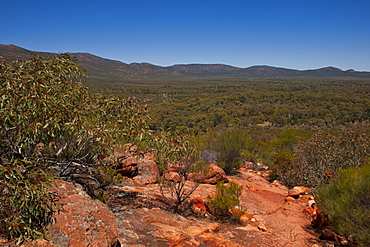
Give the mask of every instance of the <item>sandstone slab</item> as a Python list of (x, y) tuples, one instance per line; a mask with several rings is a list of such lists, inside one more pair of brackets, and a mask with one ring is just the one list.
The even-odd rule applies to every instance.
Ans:
[(117, 232), (118, 234), (117, 226), (114, 214), (110, 211), (108, 207), (100, 201), (91, 199), (83, 189), (82, 186), (60, 180), (56, 180), (56, 187), (50, 189), (54, 192), (57, 192), (60, 198), (60, 202), (63, 206), (63, 210), (59, 213), (54, 215), (55, 221), (52, 225), (48, 227), (48, 238), (51, 243), (59, 247), (87, 247), (85, 246), (108, 247), (114, 246), (118, 243)]

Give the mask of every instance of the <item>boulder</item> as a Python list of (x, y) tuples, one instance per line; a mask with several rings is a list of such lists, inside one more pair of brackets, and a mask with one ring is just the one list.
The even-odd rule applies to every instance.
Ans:
[(307, 187), (301, 186), (297, 186), (295, 187), (294, 187), (288, 191), (288, 196), (295, 198), (299, 198), (300, 194), (301, 195), (307, 194), (307, 193), (310, 189)]
[(295, 201), (296, 199), (290, 196), (289, 196), (285, 198), (285, 201), (289, 202), (290, 201)]
[(315, 209), (314, 208), (309, 206), (310, 207), (305, 207), (302, 212), (308, 215), (313, 216), (315, 215)]
[(177, 163), (172, 163), (167, 165), (166, 168), (166, 172), (169, 173), (174, 172), (179, 174), (183, 174), (183, 176), (188, 172), (186, 171), (188, 167), (182, 162), (175, 162)]
[(166, 173), (165, 172), (164, 179), (165, 179), (169, 181), (178, 182), (180, 181), (180, 175), (176, 172), (171, 171)]
[(138, 159), (139, 161), (137, 164), (137, 176), (133, 177), (133, 181), (137, 184), (141, 185), (150, 184), (156, 183), (159, 175), (159, 171), (156, 163), (152, 160)]
[(137, 174), (138, 166), (139, 161), (137, 156), (133, 156), (124, 159), (121, 161), (116, 169), (118, 173), (119, 173), (123, 176), (127, 176), (132, 177), (136, 175)]
[(84, 190), (91, 196), (97, 196), (102, 194), (103, 193), (102, 191), (100, 182), (94, 177), (90, 175), (86, 174), (72, 174), (68, 176), (75, 182), (83, 186)]
[(279, 180), (275, 180), (270, 184), (273, 186), (284, 190), (288, 190), (288, 188), (282, 184)]
[(247, 212), (244, 213), (244, 214), (240, 216), (240, 222), (244, 225), (252, 224), (250, 223), (255, 221), (254, 215)]
[(255, 163), (249, 161), (245, 161), (241, 166), (240, 168), (242, 169), (249, 170), (254, 170), (255, 166), (256, 166)]
[(208, 168), (209, 170), (205, 177), (205, 178), (202, 183), (213, 184), (217, 184), (218, 181), (222, 181), (227, 182), (229, 181), (227, 176), (223, 169), (218, 166), (219, 165), (214, 164), (210, 164)]
[(50, 189), (50, 191), (58, 193), (60, 199), (59, 202), (63, 205), (63, 209), (59, 213), (54, 215), (55, 219), (54, 223), (48, 227), (48, 232), (47, 237), (51, 243), (59, 247), (70, 246), (94, 246), (98, 247), (103, 246), (109, 247), (118, 245), (118, 232), (115, 217), (108, 207), (100, 201), (91, 199), (83, 189), (82, 186), (60, 180), (56, 180), (56, 186)]
[(314, 215), (311, 223), (313, 227), (317, 229), (322, 229), (329, 225), (329, 220), (325, 214), (320, 209), (316, 209), (316, 211), (315, 215)]
[(258, 229), (264, 232), (267, 232), (268, 230), (265, 224), (261, 223), (258, 225)]
[(141, 157), (143, 157), (144, 161), (154, 160), (156, 154), (155, 150), (150, 150), (146, 152), (140, 152)]
[(310, 199), (309, 197), (308, 206), (313, 208), (314, 206), (315, 208), (316, 203), (314, 199), (313, 198), (312, 196)]
[(206, 207), (203, 200), (201, 198), (197, 197), (190, 200), (191, 210), (192, 208), (193, 213), (199, 216), (205, 216), (206, 212), (207, 212)]
[(133, 156), (125, 159), (121, 161), (117, 169), (117, 172), (124, 176), (127, 176), (133, 178), (133, 181), (139, 184), (145, 185), (146, 184), (156, 183), (159, 172), (157, 165), (153, 160), (145, 156), (144, 158), (140, 158), (137, 156)]

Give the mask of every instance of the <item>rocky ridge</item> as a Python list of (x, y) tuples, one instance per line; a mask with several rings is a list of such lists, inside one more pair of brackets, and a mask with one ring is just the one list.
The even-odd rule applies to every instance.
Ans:
[[(110, 246), (114, 247), (123, 246), (133, 246), (137, 247), (152, 246), (218, 246), (330, 246), (334, 244), (325, 240), (338, 241), (342, 239), (334, 233), (326, 230), (319, 235), (312, 226), (313, 221), (318, 229), (325, 225), (325, 221), (314, 206), (314, 202), (308, 188), (302, 187), (296, 187), (290, 190), (276, 181), (272, 183), (265, 178), (268, 172), (266, 167), (260, 164), (244, 164), (235, 175), (225, 177), (216, 164), (211, 164), (210, 177), (225, 181), (233, 181), (244, 187), (240, 199), (240, 207), (246, 211), (239, 220), (221, 219), (211, 215), (204, 204), (208, 195), (216, 193), (216, 188), (212, 179), (206, 183), (202, 183), (184, 204), (183, 211), (179, 214), (173, 213), (171, 202), (163, 198), (153, 178), (158, 171), (153, 168), (152, 154), (140, 158), (132, 154), (119, 154), (122, 159), (117, 167), (119, 172), (124, 173), (130, 172), (130, 176), (125, 178), (118, 184), (109, 186), (103, 190), (108, 196), (103, 204), (100, 200), (93, 200), (85, 191), (90, 191), (94, 196), (93, 188), (99, 187), (91, 184), (93, 180), (86, 176), (84, 180), (78, 179), (73, 182), (57, 180), (56, 185), (52, 190), (58, 193), (64, 206), (63, 211), (55, 216), (55, 223), (49, 227), (47, 237), (48, 241), (38, 240), (31, 243), (25, 243), (23, 247), (42, 246)], [(193, 182), (189, 181), (186, 185), (191, 187)], [(73, 177), (82, 178), (76, 175)]]
[[(240, 222), (217, 221), (209, 217), (195, 215), (187, 208), (182, 215), (173, 213), (166, 202), (162, 200), (156, 184), (138, 185), (132, 180), (128, 179), (121, 183), (110, 188), (111, 197), (106, 200), (106, 205), (97, 200), (85, 199), (85, 204), (77, 203), (76, 196), (84, 193), (78, 185), (76, 189), (71, 188), (72, 183), (58, 181), (57, 184), (68, 191), (69, 198), (65, 197), (62, 201), (65, 205), (66, 212), (56, 216), (56, 223), (49, 228), (49, 242), (58, 246), (201, 246), (323, 246), (318, 237), (311, 226), (311, 217), (303, 211), (308, 206), (309, 196), (304, 195), (294, 201), (286, 200), (289, 190), (277, 183), (273, 184), (254, 172), (242, 170), (237, 175), (229, 177), (230, 181), (235, 181), (244, 187), (241, 197), (241, 207), (247, 211), (241, 218)], [(191, 197), (204, 199), (210, 194), (215, 193), (215, 186), (210, 184), (201, 184)]]
[[(242, 78), (344, 78), (370, 78), (370, 72), (365, 72), (355, 71), (351, 69), (344, 71), (340, 69), (329, 66), (324, 68), (307, 70), (298, 70), (261, 65), (242, 68), (221, 64), (181, 64), (165, 67), (155, 65), (147, 63), (132, 63), (128, 64), (123, 62), (103, 58), (87, 53), (71, 53), (71, 56), (77, 59), (78, 63), (86, 70), (90, 78), (86, 78), (86, 82), (91, 82), (95, 80), (101, 81), (101, 83), (121, 82), (125, 80), (140, 79), (159, 79), (161, 80), (171, 78)], [(6, 45), (0, 44), (0, 56), (9, 61), (30, 59), (35, 54), (46, 58), (57, 54), (53, 53), (31, 51), (14, 45)]]

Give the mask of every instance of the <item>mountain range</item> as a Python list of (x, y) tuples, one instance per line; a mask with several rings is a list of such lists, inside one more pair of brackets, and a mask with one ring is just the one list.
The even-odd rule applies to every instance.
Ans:
[[(310, 70), (298, 70), (268, 66), (255, 66), (244, 68), (235, 67), (222, 64), (192, 64), (176, 65), (165, 67), (155, 65), (147, 63), (131, 63), (129, 64), (114, 60), (107, 59), (87, 53), (70, 53), (71, 57), (75, 58), (82, 68), (85, 69), (90, 78), (89, 80), (105, 82), (115, 82), (139, 79), (154, 79), (199, 78), (336, 78), (340, 79), (353, 78), (370, 78), (370, 72), (361, 72), (353, 70), (348, 70), (344, 71), (334, 67), (328, 67)], [(32, 51), (13, 45), (4, 45), (0, 44), (0, 57), (8, 61), (23, 60), (30, 58), (35, 55), (45, 57), (56, 55), (56, 53), (40, 52)]]

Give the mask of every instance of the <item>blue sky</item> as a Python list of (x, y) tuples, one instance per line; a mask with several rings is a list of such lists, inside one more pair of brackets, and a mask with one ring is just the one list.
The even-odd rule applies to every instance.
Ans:
[(219, 63), (242, 67), (257, 65), (269, 65), (279, 67), (298, 69), (311, 69), (332, 66), (345, 70), (352, 69), (363, 71), (370, 71), (370, 0), (364, 0), (286, 0), (222, 0), (151, 1), (147, 0), (90, 0), (86, 1), (72, 0), (0, 0), (0, 44), (13, 44), (34, 51), (61, 52), (87, 52), (95, 55), (128, 63), (135, 62), (147, 62), (158, 65), (165, 66), (176, 64), (203, 63)]

